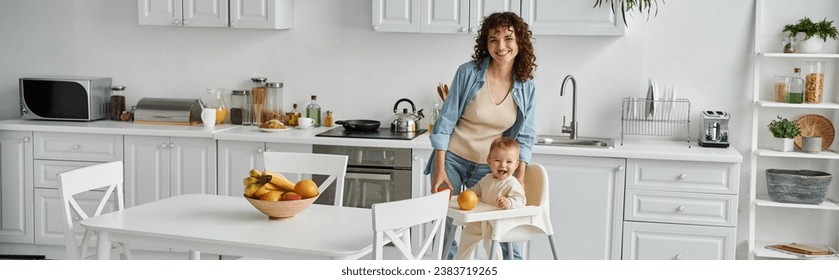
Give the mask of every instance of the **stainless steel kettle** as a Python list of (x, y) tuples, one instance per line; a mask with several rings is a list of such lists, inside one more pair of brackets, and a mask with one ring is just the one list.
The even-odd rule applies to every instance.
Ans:
[[(424, 116), (421, 109), (417, 112), (415, 105), (411, 100), (406, 98), (402, 98), (397, 101), (394, 106), (393, 111), (395, 115), (391, 124), (391, 130), (397, 132), (415, 132), (419, 130), (420, 126), (419, 122)], [(411, 106), (411, 113), (409, 113), (407, 108), (404, 108), (400, 114), (398, 111), (398, 107), (401, 102), (408, 102)]]

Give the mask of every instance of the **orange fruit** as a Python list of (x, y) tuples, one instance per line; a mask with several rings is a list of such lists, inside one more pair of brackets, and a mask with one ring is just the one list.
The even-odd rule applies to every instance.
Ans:
[(294, 192), (298, 194), (303, 198), (309, 198), (317, 196), (319, 194), (318, 187), (316, 183), (310, 179), (302, 179), (295, 184), (294, 188)]
[(465, 191), (461, 192), (457, 199), (458, 205), (462, 210), (469, 210), (473, 209), (477, 205), (478, 199), (478, 198), (474, 191), (468, 190), (463, 190)]
[(272, 190), (260, 196), (259, 197), (260, 200), (271, 201), (279, 201), (282, 196), (283, 196), (283, 192)]

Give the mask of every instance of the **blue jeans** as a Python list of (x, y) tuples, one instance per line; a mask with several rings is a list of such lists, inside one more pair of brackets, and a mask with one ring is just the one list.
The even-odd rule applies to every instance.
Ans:
[[(446, 150), (445, 164), (445, 168), (448, 178), (452, 185), (452, 195), (459, 195), (462, 190), (472, 187), (478, 182), (487, 174), (492, 172), (487, 164), (479, 164), (460, 157)], [(453, 237), (450, 251), (448, 253), (447, 259), (452, 260), (457, 252), (457, 242)], [(509, 259), (508, 252), (508, 243), (501, 243), (502, 253), (504, 259)], [(521, 260), (522, 258), (517, 244), (513, 244), (513, 249), (514, 259)], [(446, 235), (452, 226), (453, 219), (447, 217), (445, 228)]]

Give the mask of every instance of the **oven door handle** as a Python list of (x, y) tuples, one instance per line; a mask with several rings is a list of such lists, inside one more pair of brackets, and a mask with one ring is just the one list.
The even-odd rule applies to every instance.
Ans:
[(387, 174), (381, 174), (361, 173), (346, 173), (345, 178), (348, 179), (360, 179), (369, 180), (390, 181), (391, 179), (391, 175)]

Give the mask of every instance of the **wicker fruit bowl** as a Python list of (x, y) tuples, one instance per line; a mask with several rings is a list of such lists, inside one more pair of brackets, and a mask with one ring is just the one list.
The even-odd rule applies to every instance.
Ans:
[(320, 196), (315, 196), (307, 199), (278, 201), (267, 201), (245, 197), (255, 208), (273, 220), (278, 219), (282, 219), (292, 217), (301, 212), (311, 205)]

